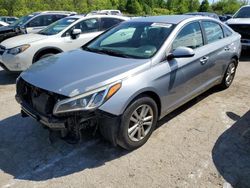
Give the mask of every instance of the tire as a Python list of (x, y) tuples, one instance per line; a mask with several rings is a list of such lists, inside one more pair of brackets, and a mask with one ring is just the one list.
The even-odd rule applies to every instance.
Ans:
[(224, 90), (225, 89), (229, 88), (233, 81), (235, 76), (237, 65), (237, 61), (234, 59), (232, 59), (229, 64), (226, 70), (225, 74), (221, 83), (219, 86), (220, 88)]
[(37, 58), (36, 62), (42, 59), (55, 55), (54, 53), (47, 53), (42, 55), (38, 58)]
[[(143, 96), (143, 97), (137, 99), (132, 102), (125, 111), (122, 116), (120, 130), (118, 136), (118, 144), (122, 147), (127, 150), (133, 150), (138, 148), (145, 144), (151, 135), (155, 128), (157, 123), (158, 117), (158, 110), (156, 102), (151, 98), (147, 96)], [(142, 116), (140, 115), (144, 114), (142, 112), (146, 113)], [(143, 121), (143, 118), (140, 117), (145, 117)]]

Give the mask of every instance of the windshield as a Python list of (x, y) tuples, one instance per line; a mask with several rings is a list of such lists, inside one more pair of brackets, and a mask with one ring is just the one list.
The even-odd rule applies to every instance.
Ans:
[(22, 17), (11, 24), (10, 26), (21, 26), (22, 25), (35, 16), (36, 15), (30, 15)]
[(73, 23), (79, 19), (77, 18), (66, 18), (62, 19), (50, 25), (41, 31), (40, 30), (39, 34), (46, 35), (53, 35), (57, 34), (62, 31), (66, 28)]
[(238, 11), (234, 17), (235, 18), (250, 18), (250, 7), (244, 7), (242, 8)]
[(126, 22), (128, 23), (123, 23), (116, 27), (110, 30), (93, 41), (89, 44), (82, 47), (84, 50), (116, 56), (127, 58), (134, 58), (145, 59), (153, 57), (155, 55), (162, 45), (173, 29), (174, 25), (165, 23), (140, 22)]

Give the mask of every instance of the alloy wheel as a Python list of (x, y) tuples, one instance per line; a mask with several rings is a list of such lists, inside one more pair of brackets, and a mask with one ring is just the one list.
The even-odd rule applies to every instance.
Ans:
[(234, 63), (231, 63), (228, 68), (227, 71), (226, 75), (226, 79), (225, 80), (227, 85), (230, 85), (232, 82), (234, 78), (235, 74), (236, 68)]
[(145, 104), (138, 107), (132, 114), (130, 118), (130, 120), (128, 130), (128, 135), (131, 140), (135, 142), (141, 141), (141, 140), (145, 138), (150, 131), (152, 127), (153, 123), (154, 117), (152, 108), (148, 105)]

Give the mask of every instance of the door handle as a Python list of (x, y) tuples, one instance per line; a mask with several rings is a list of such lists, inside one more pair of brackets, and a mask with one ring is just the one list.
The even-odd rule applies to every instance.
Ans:
[(229, 51), (230, 49), (230, 47), (225, 47), (224, 49), (225, 51)]
[(207, 63), (209, 59), (209, 57), (205, 56), (206, 57), (202, 57), (200, 60), (200, 63), (203, 65)]

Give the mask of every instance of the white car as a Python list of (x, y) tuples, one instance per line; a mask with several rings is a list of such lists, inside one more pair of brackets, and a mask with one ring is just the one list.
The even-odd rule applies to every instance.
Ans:
[(52, 24), (38, 33), (36, 34), (30, 34), (17, 36), (6, 40), (1, 43), (0, 48), (0, 64), (5, 70), (19, 72), (25, 70), (34, 63), (43, 58), (56, 54), (63, 52), (68, 51), (79, 48), (106, 30), (113, 26), (118, 24), (123, 21), (130, 19), (126, 17), (106, 15), (96, 15), (84, 17), (85, 16), (76, 15), (74, 16), (66, 17)]
[(100, 10), (96, 11), (93, 11), (88, 14), (89, 15), (101, 14), (112, 15), (117, 15), (122, 16), (122, 14), (120, 10)]

